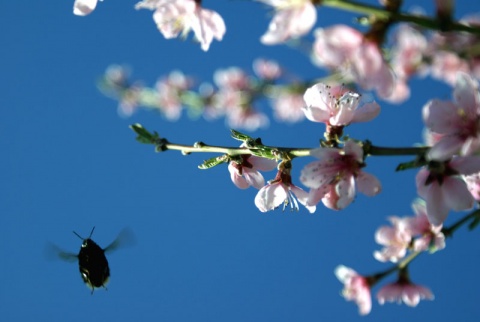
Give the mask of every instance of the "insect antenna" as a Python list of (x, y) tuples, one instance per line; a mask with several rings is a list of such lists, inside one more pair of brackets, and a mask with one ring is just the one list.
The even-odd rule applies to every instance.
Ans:
[(89, 236), (90, 239), (94, 231), (95, 227), (94, 225)]
[(79, 235), (79, 234), (74, 231), (72, 232), (82, 240), (84, 240), (84, 238)]
[[(74, 234), (82, 240), (85, 240), (85, 238), (81, 237), (79, 234), (74, 231), (73, 232)], [(94, 231), (95, 227), (95, 225), (92, 229), (90, 234), (88, 238), (90, 239)]]

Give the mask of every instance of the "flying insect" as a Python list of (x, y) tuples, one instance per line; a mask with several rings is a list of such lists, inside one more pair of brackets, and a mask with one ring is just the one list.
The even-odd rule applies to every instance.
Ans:
[(88, 238), (84, 238), (74, 231), (72, 232), (83, 241), (78, 255), (71, 253), (65, 252), (52, 245), (61, 259), (68, 261), (73, 261), (78, 260), (79, 269), (81, 277), (86, 285), (91, 289), (91, 293), (93, 294), (95, 288), (105, 288), (110, 276), (110, 268), (105, 254), (122, 247), (132, 244), (134, 241), (133, 233), (128, 229), (123, 229), (114, 241), (105, 248), (102, 249), (98, 244), (91, 239), (95, 227), (93, 227)]

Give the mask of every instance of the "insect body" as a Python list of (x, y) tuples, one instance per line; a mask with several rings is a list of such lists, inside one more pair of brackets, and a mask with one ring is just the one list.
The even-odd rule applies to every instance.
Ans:
[(106, 254), (120, 247), (127, 246), (133, 244), (135, 239), (132, 232), (128, 229), (122, 230), (116, 239), (109, 245), (103, 249), (95, 242), (91, 238), (95, 228), (93, 227), (88, 238), (84, 238), (74, 231), (72, 232), (83, 241), (78, 255), (67, 252), (64, 251), (52, 244), (50, 247), (61, 259), (68, 261), (78, 261), (79, 269), (82, 278), (86, 285), (90, 288), (93, 294), (95, 288), (105, 288), (110, 276), (110, 270)]
[(105, 251), (108, 250), (108, 247), (104, 250), (90, 238), (91, 237), (95, 228), (94, 226), (88, 238), (84, 239), (75, 232), (73, 233), (83, 240), (78, 256), (79, 270), (83, 281), (91, 288), (93, 294), (94, 288), (106, 287), (105, 286), (110, 276), (110, 271), (107, 259), (105, 255)]

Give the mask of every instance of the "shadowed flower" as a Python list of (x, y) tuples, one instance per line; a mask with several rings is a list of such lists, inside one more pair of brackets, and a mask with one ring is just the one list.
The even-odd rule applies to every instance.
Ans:
[(360, 275), (351, 268), (341, 265), (335, 269), (335, 274), (338, 279), (344, 284), (344, 288), (342, 292), (343, 297), (348, 301), (354, 301), (358, 306), (359, 310), (359, 314), (364, 315), (369, 314), (372, 306), (370, 284), (368, 278)]
[(426, 201), (426, 214), (430, 223), (435, 226), (441, 225), (446, 218), (450, 209), (457, 211), (469, 209), (473, 206), (474, 199), (468, 190), (465, 182), (460, 175), (468, 175), (480, 172), (480, 157), (476, 156), (467, 156), (465, 157), (456, 157), (447, 162), (430, 162), (427, 168), (422, 168), (417, 174), (416, 179), (417, 193)]
[(428, 153), (428, 157), (433, 160), (442, 161), (447, 160), (455, 154), (469, 155), (479, 151), (480, 147), (480, 96), (475, 82), (469, 75), (462, 73), (458, 73), (454, 93), (455, 102), (435, 100), (429, 101), (423, 108), (423, 117), (426, 127), (431, 131), (442, 136), (431, 149)]
[(245, 189), (252, 186), (258, 189), (263, 188), (265, 181), (262, 175), (259, 171), (269, 171), (274, 169), (277, 165), (277, 161), (250, 155), (240, 155), (241, 161), (242, 162), (232, 161), (228, 164), (228, 169), (230, 173), (232, 182), (240, 189)]
[(428, 288), (418, 285), (412, 283), (408, 280), (399, 279), (397, 282), (385, 285), (378, 292), (376, 296), (378, 301), (382, 305), (386, 302), (396, 302), (399, 304), (402, 302), (409, 306), (414, 307), (418, 305), (420, 301), (424, 299), (433, 300), (435, 295), (431, 292)]

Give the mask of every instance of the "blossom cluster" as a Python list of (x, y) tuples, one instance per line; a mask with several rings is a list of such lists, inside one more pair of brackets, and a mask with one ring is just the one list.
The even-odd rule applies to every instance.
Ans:
[[(383, 226), (378, 229), (375, 235), (377, 243), (384, 246), (382, 250), (374, 252), (374, 256), (378, 261), (397, 263), (405, 259), (408, 252), (418, 253), (426, 251), (433, 252), (445, 248), (445, 237), (442, 231), (442, 226), (434, 226), (429, 222), (426, 206), (424, 200), (418, 199), (413, 203), (414, 217), (390, 217), (391, 226)], [(372, 307), (371, 288), (391, 272), (376, 274), (369, 276), (362, 276), (351, 268), (340, 265), (335, 271), (335, 275), (345, 285), (342, 294), (346, 300), (353, 301), (358, 305), (360, 314), (364, 315), (370, 313)], [(380, 288), (376, 295), (377, 300), (381, 304), (388, 302), (404, 303), (413, 307), (419, 304), (419, 300), (426, 299), (433, 300), (434, 296), (429, 288), (413, 283), (410, 279), (406, 266), (398, 268), (398, 279), (394, 282), (386, 284)]]
[[(382, 191), (382, 184), (376, 176), (366, 171), (368, 157), (382, 154), (372, 150), (369, 141), (359, 141), (344, 134), (345, 129), (353, 123), (369, 122), (380, 114), (380, 104), (365, 100), (360, 91), (373, 91), (380, 100), (397, 103), (405, 101), (410, 95), (409, 81), (412, 77), (429, 75), (453, 86), (453, 100), (432, 99), (423, 106), (421, 113), (425, 126), (425, 146), (418, 148), (409, 167), (418, 169), (415, 182), (419, 199), (413, 203), (414, 217), (389, 217), (390, 225), (379, 227), (374, 240), (383, 247), (372, 254), (377, 261), (394, 263), (394, 268), (381, 273), (364, 276), (345, 266), (339, 266), (334, 273), (344, 285), (343, 297), (358, 304), (360, 315), (368, 314), (372, 308), (371, 289), (383, 278), (394, 272), (398, 272), (398, 280), (382, 287), (375, 296), (380, 304), (397, 301), (415, 307), (421, 299), (433, 299), (433, 293), (426, 287), (414, 284), (409, 277), (408, 266), (414, 257), (426, 251), (432, 253), (445, 247), (445, 231), (443, 227), (450, 211), (471, 210), (480, 200), (480, 96), (477, 80), (480, 76), (480, 55), (478, 51), (479, 35), (451, 29), (452, 1), (437, 1), (437, 20), (443, 25), (433, 32), (404, 22), (391, 31), (392, 17), (369, 21), (371, 28), (365, 32), (340, 24), (314, 29), (317, 19), (317, 7), (323, 1), (305, 0), (257, 0), (275, 9), (267, 31), (259, 39), (265, 45), (283, 44), (312, 32), (314, 40), (308, 51), (313, 63), (328, 70), (332, 76), (329, 81), (307, 80), (298, 82), (275, 61), (260, 59), (253, 63), (253, 76), (237, 66), (215, 71), (213, 83), (199, 82), (177, 70), (161, 77), (152, 88), (130, 80), (127, 68), (115, 65), (108, 68), (99, 86), (105, 93), (119, 99), (119, 113), (128, 117), (140, 106), (158, 110), (169, 120), (177, 120), (186, 107), (191, 114), (209, 119), (224, 117), (229, 127), (253, 130), (269, 125), (268, 115), (258, 108), (257, 99), (264, 97), (270, 99), (275, 119), (293, 123), (305, 119), (325, 125), (324, 137), (316, 147), (304, 150), (267, 147), (246, 137), (236, 153), (227, 152), (221, 162), (227, 162), (231, 181), (240, 189), (252, 187), (258, 190), (254, 199), (255, 206), (262, 212), (272, 211), (280, 207), (296, 210), (303, 206), (311, 213), (316, 212), (319, 203), (332, 210), (343, 210), (355, 200), (357, 191), (372, 198)], [(153, 19), (161, 34), (167, 39), (185, 37), (191, 30), (203, 51), (208, 51), (214, 38), (221, 42), (226, 32), (226, 25), (220, 13), (203, 7), (201, 0), (142, 0), (134, 8), (153, 10)], [(74, 0), (74, 14), (83, 16), (92, 13), (98, 0)], [(301, 169), (297, 184), (292, 163), (298, 156), (308, 156), (316, 159)], [(480, 27), (479, 17), (470, 16), (459, 20), (461, 28)], [(401, 1), (379, 1), (384, 7), (396, 13)], [(266, 181), (262, 172), (276, 171), (271, 180)], [(144, 142), (157, 142), (158, 137), (150, 135)]]
[(275, 61), (263, 59), (256, 59), (253, 64), (253, 75), (238, 67), (229, 67), (215, 71), (213, 78), (213, 83), (205, 82), (197, 84), (194, 77), (186, 75), (177, 70), (159, 78), (155, 84), (151, 87), (143, 85), (141, 81), (131, 81), (129, 68), (118, 65), (112, 65), (108, 67), (98, 86), (106, 95), (111, 96), (119, 100), (118, 111), (120, 115), (129, 117), (141, 106), (159, 112), (169, 121), (175, 121), (181, 116), (183, 111), (187, 109), (188, 115), (202, 116), (207, 120), (214, 120), (220, 118), (225, 118), (226, 124), (231, 128), (243, 128), (251, 131), (268, 126), (270, 122), (268, 114), (260, 110), (261, 105), (256, 102), (263, 97), (268, 97), (272, 110), (273, 117), (280, 122), (296, 123), (304, 119), (306, 114), (301, 110), (304, 106), (303, 93), (306, 88), (304, 84), (296, 83), (286, 85), (288, 80), (284, 69)]
[[(329, 70), (341, 83), (354, 85), (366, 91), (374, 90), (380, 99), (395, 103), (403, 102), (410, 97), (409, 79), (417, 75), (422, 76), (430, 75), (434, 78), (443, 80), (452, 85), (456, 82), (456, 73), (461, 72), (469, 74), (476, 78), (480, 78), (480, 54), (474, 49), (479, 40), (478, 36), (463, 32), (426, 31), (407, 24), (401, 24), (389, 34), (386, 42), (385, 31), (371, 30), (363, 33), (352, 27), (341, 24), (313, 29), (317, 20), (317, 10), (313, 0), (260, 0), (276, 10), (267, 30), (260, 40), (263, 44), (270, 45), (285, 43), (313, 32), (314, 40), (309, 53), (314, 63)], [(148, 9), (154, 11), (153, 18), (163, 36), (168, 39), (186, 36), (191, 29), (202, 48), (206, 52), (214, 38), (221, 41), (226, 31), (226, 26), (220, 14), (202, 6), (201, 1), (189, 0), (143, 0), (135, 5), (135, 9)], [(239, 125), (249, 129), (254, 129), (269, 124), (265, 114), (244, 105), (241, 99), (242, 93), (231, 94), (237, 98), (229, 101), (237, 110), (228, 121), (229, 125)], [(274, 103), (276, 114), (282, 120), (298, 121), (302, 119), (297, 107), (291, 113), (287, 108), (292, 102), (296, 107), (301, 102), (298, 90), (292, 91), (294, 85), (275, 91)], [(96, 6), (98, 0), (75, 0), (73, 12), (77, 15), (86, 15), (92, 12)], [(466, 26), (480, 26), (480, 20), (475, 16), (468, 16), (459, 21)], [(211, 88), (206, 86), (201, 88), (211, 94)], [(137, 105), (151, 107), (140, 100)], [(262, 91), (260, 95), (269, 96), (269, 91)], [(243, 88), (231, 89), (243, 92)], [(163, 108), (158, 102), (156, 107)]]
[(466, 74), (458, 72), (457, 81), (453, 94), (454, 101), (444, 101), (436, 99), (429, 101), (423, 108), (423, 117), (427, 130), (426, 134), (431, 147), (426, 156), (428, 164), (419, 171), (416, 178), (416, 182), (418, 194), (426, 200), (430, 223), (440, 226), (446, 218), (450, 209), (457, 211), (470, 209), (474, 206), (474, 202), (478, 196), (480, 165), (480, 109), (480, 95), (476, 81)]
[[(479, 143), (480, 131), (480, 96), (475, 81), (466, 74), (459, 73), (457, 85), (454, 91), (455, 102), (432, 100), (423, 107), (423, 114), (429, 137), (431, 146), (423, 157), (425, 160), (416, 177), (416, 183), (419, 196), (425, 199), (429, 223), (437, 226), (441, 225), (451, 209), (457, 211), (471, 209), (478, 198), (480, 188), (480, 156), (474, 155), (480, 153)], [(301, 191), (300, 203), (308, 207), (311, 212), (320, 201), (327, 207), (336, 210), (345, 209), (354, 199), (357, 191), (369, 196), (374, 196), (381, 191), (381, 183), (376, 177), (364, 171), (365, 163), (364, 148), (362, 144), (351, 139), (342, 140), (343, 129), (351, 123), (370, 121), (380, 113), (380, 107), (375, 101), (362, 104), (359, 93), (348, 91), (341, 87), (335, 87), (319, 83), (307, 89), (304, 96), (305, 106), (303, 110), (307, 119), (314, 122), (326, 123), (326, 140), (321, 147), (309, 150), (309, 155), (320, 159), (305, 166), (300, 175), (300, 182), (310, 189), (307, 199)], [(271, 198), (274, 194), (265, 194), (262, 189), (263, 206), (258, 208), (262, 211), (274, 209), (282, 203), (275, 198)], [(290, 168), (288, 168), (288, 180), (283, 174), (285, 169), (279, 169), (273, 183), (298, 188), (291, 183)], [(229, 170), (240, 168), (238, 164)], [(249, 163), (250, 169), (256, 168)]]
[[(418, 194), (426, 200), (418, 199), (413, 205), (415, 217), (389, 217), (391, 226), (383, 226), (376, 231), (375, 240), (384, 248), (374, 252), (374, 256), (379, 262), (405, 263), (398, 266), (398, 280), (382, 287), (376, 295), (380, 304), (387, 302), (403, 302), (410, 306), (416, 306), (421, 299), (433, 299), (433, 293), (426, 287), (412, 283), (407, 272), (408, 261), (407, 254), (416, 254), (426, 251), (433, 252), (445, 248), (445, 236), (442, 231), (442, 225), (451, 209), (456, 211), (472, 209), (475, 200), (480, 201), (480, 149), (478, 145), (480, 117), (480, 95), (475, 81), (468, 75), (459, 72), (454, 94), (455, 102), (432, 100), (423, 107), (423, 114), (427, 130), (429, 148), (423, 157), (425, 165), (420, 168), (416, 180)], [(357, 190), (369, 196), (374, 196), (381, 191), (380, 181), (374, 176), (363, 171), (365, 158), (362, 146), (353, 140), (340, 141), (344, 128), (352, 123), (369, 121), (378, 115), (380, 108), (377, 103), (372, 102), (359, 106), (360, 96), (356, 93), (319, 83), (306, 90), (304, 97), (306, 105), (304, 112), (308, 120), (326, 123), (326, 140), (321, 147), (311, 150), (309, 155), (320, 159), (305, 166), (300, 175), (300, 182), (311, 190), (307, 193), (292, 182), (290, 161), (284, 166), (285, 160), (280, 163), (276, 177), (260, 189), (255, 198), (255, 205), (263, 212), (291, 203), (298, 209), (298, 203), (304, 205), (309, 212), (314, 212), (320, 200), (327, 208), (338, 210), (344, 209), (353, 201)], [(335, 273), (345, 287), (342, 294), (347, 300), (356, 301), (360, 314), (368, 314), (371, 309), (371, 287), (387, 274), (378, 274), (364, 277), (346, 266), (339, 266)], [(246, 174), (255, 169), (254, 162), (242, 163), (243, 167), (233, 160), (229, 167), (234, 183), (242, 178), (242, 170)], [(263, 178), (250, 185), (259, 188)], [(259, 178), (259, 171), (254, 174)]]

